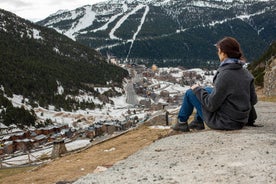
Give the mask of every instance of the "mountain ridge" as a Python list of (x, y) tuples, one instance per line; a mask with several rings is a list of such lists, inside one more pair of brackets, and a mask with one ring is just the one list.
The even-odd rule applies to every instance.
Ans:
[(136, 0), (125, 1), (119, 0), (112, 0), (92, 5), (88, 5), (66, 12), (52, 16), (38, 22), (41, 25), (53, 28), (62, 33), (81, 43), (97, 49), (104, 55), (112, 55), (118, 58), (122, 62), (126, 61), (132, 63), (142, 63), (149, 65), (156, 64), (160, 66), (175, 66), (180, 65), (188, 67), (207, 67), (206, 61), (213, 63), (217, 61), (217, 56), (211, 49), (216, 42), (224, 36), (235, 36), (241, 43), (249, 62), (251, 62), (261, 55), (275, 37), (273, 33), (276, 31), (274, 17), (276, 13), (274, 1), (259, 1), (255, 0), (249, 1), (211, 1), (207, 0), (197, 1), (176, 1), (162, 0), (158, 1)]

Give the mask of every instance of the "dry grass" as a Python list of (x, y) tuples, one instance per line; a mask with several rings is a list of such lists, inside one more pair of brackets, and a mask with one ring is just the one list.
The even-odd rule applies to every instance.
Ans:
[(259, 97), (260, 102), (261, 101), (270, 102), (276, 102), (276, 96), (274, 97)]
[(22, 170), (11, 169), (15, 171), (8, 173), (2, 173), (0, 183), (8, 183), (25, 184), (34, 183), (38, 184), (51, 183), (56, 183), (59, 181), (73, 181), (83, 176), (93, 172), (98, 166), (110, 167), (117, 162), (124, 159), (143, 148), (143, 147), (147, 146), (156, 140), (168, 135), (172, 131), (170, 130), (151, 129), (147, 126), (140, 126), (138, 129), (132, 130), (125, 134), (121, 136), (117, 137), (105, 142), (95, 145), (83, 151), (77, 153), (73, 153), (54, 160), (47, 164), (36, 168), (26, 168)]
[(258, 98), (259, 101), (272, 102), (276, 102), (276, 96), (269, 97), (265, 96), (263, 92), (263, 88), (257, 87), (256, 86), (256, 91)]
[(32, 170), (35, 167), (19, 167), (17, 168), (5, 168), (0, 170), (0, 183), (2, 183), (2, 179), (6, 177), (15, 175), (28, 171)]

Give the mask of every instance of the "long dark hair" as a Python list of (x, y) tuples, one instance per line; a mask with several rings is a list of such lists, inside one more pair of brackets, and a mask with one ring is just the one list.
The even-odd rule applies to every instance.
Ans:
[(217, 42), (216, 47), (219, 48), (223, 52), (230, 58), (234, 58), (242, 60), (245, 60), (244, 56), (239, 43), (235, 38), (231, 37), (224, 37), (224, 38)]

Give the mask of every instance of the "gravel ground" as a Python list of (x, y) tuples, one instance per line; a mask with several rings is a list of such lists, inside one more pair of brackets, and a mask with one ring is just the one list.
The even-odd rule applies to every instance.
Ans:
[(244, 129), (236, 131), (217, 131), (208, 129), (203, 131), (186, 133), (176, 135), (164, 138), (157, 141), (127, 158), (117, 163), (103, 172), (89, 174), (74, 182), (76, 184), (108, 184), (112, 183), (123, 184), (133, 184), (137, 183), (144, 184), (155, 183), (153, 184), (212, 183), (241, 183), (245, 184), (250, 183), (271, 183), (276, 184), (276, 103), (263, 102), (259, 102), (256, 107), (258, 118), (255, 123), (264, 127), (245, 127)]

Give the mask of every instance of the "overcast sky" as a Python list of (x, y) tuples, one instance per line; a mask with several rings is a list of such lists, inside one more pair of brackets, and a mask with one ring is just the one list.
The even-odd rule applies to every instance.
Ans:
[(98, 2), (106, 1), (108, 0), (0, 0), (0, 8), (14, 13), (23, 18), (28, 19), (32, 21), (37, 21), (45, 18), (51, 14), (57, 12), (58, 10), (62, 10), (66, 9), (70, 10), (89, 4), (94, 4)]

